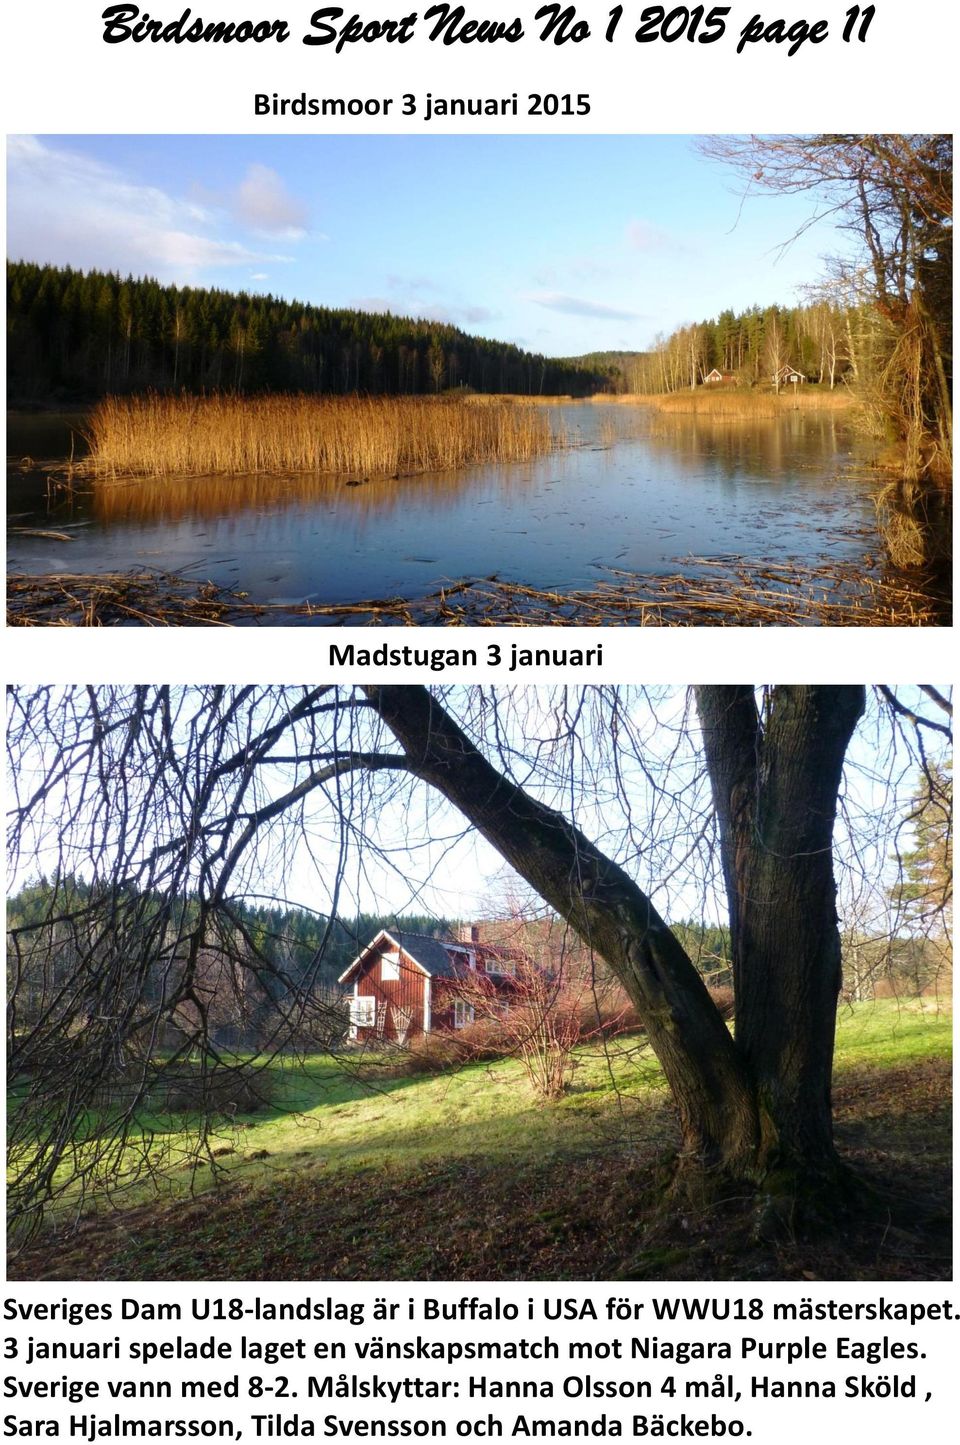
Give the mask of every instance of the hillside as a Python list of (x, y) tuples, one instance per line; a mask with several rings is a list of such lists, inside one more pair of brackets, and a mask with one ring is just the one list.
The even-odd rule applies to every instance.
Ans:
[(485, 393), (587, 395), (603, 387), (605, 376), (574, 363), (531, 353), (505, 342), (474, 336), (441, 321), (306, 304), (264, 294), (164, 285), (152, 279), (10, 261), (8, 265), (8, 399), (11, 404), (90, 401), (106, 393), (146, 390), (297, 391), (330, 394), (427, 394), (461, 386)]

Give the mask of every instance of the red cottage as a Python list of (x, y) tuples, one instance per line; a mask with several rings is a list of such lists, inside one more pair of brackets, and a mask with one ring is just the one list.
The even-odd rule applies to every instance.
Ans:
[(517, 954), (481, 943), (477, 926), (463, 930), (466, 937), (458, 941), (383, 929), (359, 954), (340, 977), (340, 985), (349, 987), (350, 1039), (359, 1042), (379, 1041), (402, 1044), (432, 1031), (458, 1029), (473, 1021), (477, 991), (502, 996), (506, 1008), (517, 972)]

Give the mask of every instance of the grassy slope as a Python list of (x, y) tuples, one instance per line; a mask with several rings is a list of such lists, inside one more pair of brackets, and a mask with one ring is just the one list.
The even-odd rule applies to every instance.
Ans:
[(739, 1235), (737, 1221), (713, 1221), (686, 1231), (652, 1207), (657, 1160), (675, 1142), (669, 1100), (655, 1062), (637, 1039), (581, 1053), (572, 1089), (560, 1102), (542, 1106), (533, 1097), (515, 1060), (475, 1066), (442, 1076), (390, 1079), (368, 1069), (362, 1081), (327, 1059), (312, 1059), (302, 1071), (276, 1065), (279, 1108), (242, 1120), (216, 1141), (225, 1188), (212, 1193), (210, 1171), (178, 1163), (174, 1137), (159, 1202), (142, 1182), (115, 1199), (118, 1209), (87, 1220), (75, 1236), (41, 1239), (11, 1265), (11, 1276), (38, 1278), (590, 1278), (939, 1277), (949, 1271), (950, 1018), (886, 1002), (843, 1010), (839, 1021), (836, 1082), (837, 1132), (842, 1150), (869, 1179), (899, 1181), (927, 1221), (919, 1228), (888, 1217), (835, 1239), (829, 1257), (798, 1245), (762, 1245)]

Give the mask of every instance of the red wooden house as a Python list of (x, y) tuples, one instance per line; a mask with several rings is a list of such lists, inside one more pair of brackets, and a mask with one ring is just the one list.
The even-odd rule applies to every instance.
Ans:
[(507, 949), (480, 943), (478, 927), (463, 930), (465, 937), (454, 940), (383, 929), (358, 955), (340, 977), (340, 985), (349, 988), (350, 1038), (358, 1042), (380, 1041), (401, 1044), (435, 1030), (461, 1029), (473, 1021), (477, 995), (500, 997), (507, 1008), (517, 974), (518, 954)]
[(791, 384), (795, 385), (806, 383), (807, 379), (806, 374), (789, 364), (780, 367), (771, 378), (771, 383), (775, 386), (785, 386)]

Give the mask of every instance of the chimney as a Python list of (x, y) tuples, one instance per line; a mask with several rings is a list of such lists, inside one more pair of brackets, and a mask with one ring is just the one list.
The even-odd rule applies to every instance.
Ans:
[(476, 924), (461, 924), (458, 930), (458, 941), (462, 943), (470, 943), (475, 944), (479, 942), (480, 936), (480, 927)]
[(478, 924), (474, 924), (470, 926), (470, 942), (477, 944), (480, 940), (480, 928)]

